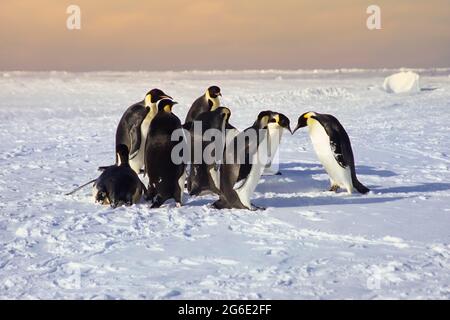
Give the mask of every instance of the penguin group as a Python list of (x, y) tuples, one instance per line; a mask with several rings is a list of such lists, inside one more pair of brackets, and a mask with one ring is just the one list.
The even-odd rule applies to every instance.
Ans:
[[(269, 110), (261, 111), (253, 124), (241, 132), (230, 123), (231, 109), (220, 104), (221, 90), (218, 86), (211, 86), (191, 106), (183, 124), (174, 111), (174, 107), (177, 103), (173, 98), (159, 89), (152, 89), (145, 96), (143, 100), (132, 105), (126, 110), (120, 120), (116, 131), (115, 164), (98, 169), (103, 172), (99, 177), (76, 189), (70, 194), (92, 182), (94, 201), (114, 208), (123, 205), (131, 205), (144, 200), (149, 202), (152, 208), (158, 208), (168, 200), (173, 199), (178, 207), (183, 205), (183, 196), (185, 189), (191, 197), (213, 194), (219, 198), (211, 205), (218, 209), (240, 209), (255, 210), (262, 209), (251, 202), (252, 195), (265, 169), (269, 167), (280, 145), (283, 132), (287, 131), (293, 134), (300, 128), (308, 127), (311, 140), (314, 150), (330, 179), (330, 191), (337, 192), (340, 187), (351, 193), (355, 190), (363, 194), (370, 191), (357, 179), (353, 153), (349, 137), (341, 123), (334, 116), (310, 111), (301, 115), (298, 119), (296, 128), (292, 131), (288, 117), (281, 113)], [(142, 181), (139, 175), (149, 178), (147, 187)]]

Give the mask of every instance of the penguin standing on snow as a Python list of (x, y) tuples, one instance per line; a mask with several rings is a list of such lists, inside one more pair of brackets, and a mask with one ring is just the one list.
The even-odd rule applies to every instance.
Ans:
[(308, 126), (311, 140), (315, 151), (319, 159), (329, 176), (331, 184), (330, 191), (336, 191), (340, 188), (345, 188), (350, 195), (354, 188), (359, 192), (363, 194), (371, 191), (358, 181), (356, 174), (353, 154), (349, 137), (342, 125), (334, 116), (326, 114), (321, 114), (314, 112), (307, 112), (300, 116), (298, 120), (298, 124), (294, 131), (303, 127)]
[[(270, 154), (274, 154), (278, 147), (279, 137), (285, 128), (291, 132), (289, 119), (282, 114), (270, 111), (264, 111), (259, 114), (257, 119), (253, 125), (237, 135), (228, 145), (227, 143), (224, 158), (225, 164), (221, 166), (220, 173), (220, 199), (212, 205), (217, 209), (232, 208), (253, 210), (260, 209), (252, 204), (250, 199), (259, 181), (263, 171), (268, 161), (270, 161)], [(271, 139), (270, 143), (267, 141)]]
[[(144, 162), (145, 145), (149, 126), (157, 111), (156, 103), (162, 99), (172, 99), (172, 98), (159, 89), (153, 89), (148, 92), (143, 100), (129, 107), (125, 112), (119, 122), (116, 132), (116, 146), (123, 144), (127, 146), (130, 152), (129, 162), (132, 169), (139, 174)], [(117, 157), (116, 162), (119, 160)]]
[(209, 111), (213, 111), (220, 106), (219, 96), (222, 96), (220, 88), (217, 86), (210, 86), (206, 91), (204, 95), (195, 100), (187, 114), (186, 118), (185, 123), (193, 122), (201, 113)]
[[(220, 194), (218, 180), (220, 162), (222, 161), (226, 140), (226, 131), (227, 127), (233, 127), (229, 123), (229, 119), (231, 115), (231, 111), (227, 108), (223, 107), (219, 107), (213, 111), (201, 113), (195, 121), (199, 123), (190, 122), (188, 126), (183, 127), (189, 131), (191, 140), (191, 164), (189, 169), (189, 173), (187, 181), (187, 187), (188, 191), (191, 196), (198, 196), (210, 193)], [(220, 133), (220, 137), (216, 137), (210, 140), (205, 136), (205, 132), (211, 132), (210, 129), (215, 129), (216, 134)], [(213, 150), (215, 154), (209, 159), (204, 159), (203, 156), (207, 148)], [(196, 159), (196, 154), (201, 155), (201, 159)], [(197, 126), (201, 126), (197, 133)]]
[(162, 99), (157, 104), (158, 111), (151, 123), (146, 141), (145, 150), (145, 174), (148, 174), (149, 182), (146, 199), (152, 201), (152, 208), (160, 207), (165, 201), (172, 198), (175, 199), (177, 206), (181, 206), (185, 180), (185, 166), (184, 162), (176, 163), (172, 157), (172, 151), (179, 143), (183, 143), (183, 134), (178, 141), (172, 141), (172, 133), (177, 129), (182, 130), (182, 126), (178, 117), (172, 113), (172, 106), (177, 103), (169, 99)]
[(103, 171), (99, 178), (95, 179), (93, 193), (95, 201), (104, 204), (109, 204), (114, 208), (123, 205), (131, 205), (137, 203), (146, 189), (144, 185), (143, 185), (135, 171), (133, 171), (129, 165), (129, 157), (128, 146), (121, 144), (116, 147), (118, 163), (108, 167)]

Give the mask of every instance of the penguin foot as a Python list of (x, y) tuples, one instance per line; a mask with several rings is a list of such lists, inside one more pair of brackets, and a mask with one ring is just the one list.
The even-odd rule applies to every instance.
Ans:
[(332, 185), (328, 191), (333, 192), (337, 192), (339, 190), (339, 186), (337, 185)]
[(147, 193), (144, 193), (143, 197), (145, 201), (149, 202), (153, 202), (153, 197)]
[(218, 200), (211, 204), (211, 207), (217, 209), (228, 209), (232, 208), (228, 205), (227, 204), (224, 200), (218, 199), (220, 200)]
[(250, 209), (253, 211), (263, 211), (267, 209), (264, 207), (257, 206), (253, 204), (251, 204), (252, 208)]
[(162, 204), (162, 203), (155, 201), (155, 203), (154, 201), (150, 207), (151, 208), (159, 208)]
[(279, 171), (276, 171), (276, 172), (272, 170), (269, 168), (265, 170), (264, 171), (262, 174), (264, 176), (279, 176), (283, 174)]

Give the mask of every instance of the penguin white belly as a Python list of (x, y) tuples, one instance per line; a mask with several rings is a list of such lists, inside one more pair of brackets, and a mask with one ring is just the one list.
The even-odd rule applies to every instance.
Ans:
[(268, 126), (268, 131), (269, 135), (268, 140), (268, 159), (267, 164), (263, 173), (263, 175), (274, 175), (278, 173), (278, 169), (272, 169), (272, 163), (278, 151), (279, 146), (283, 132), (283, 128), (278, 125), (279, 124), (274, 124), (270, 123)]
[(186, 177), (186, 173), (185, 169), (183, 173), (180, 177), (178, 181), (178, 183), (180, 191), (180, 202), (181, 200), (180, 206), (183, 202), (183, 200), (184, 190)]
[(241, 187), (236, 190), (236, 192), (241, 202), (245, 206), (250, 209), (252, 208), (251, 201), (251, 197), (254, 192), (259, 181), (265, 166), (259, 163), (254, 162), (247, 178)]
[(351, 172), (349, 167), (345, 168), (341, 167), (335, 158), (330, 144), (330, 140), (325, 130), (319, 122), (314, 120), (308, 124), (310, 136), (314, 149), (320, 162), (321, 162), (329, 176), (332, 183), (337, 185), (340, 187), (347, 189), (348, 192), (351, 193), (353, 187), (352, 185)]
[(239, 188), (235, 190), (241, 202), (245, 206), (250, 209), (252, 208), (251, 201), (251, 197), (255, 190), (265, 167), (268, 154), (267, 145), (267, 140), (265, 140), (260, 143), (258, 147), (258, 151), (253, 154), (252, 159), (252, 166), (250, 171), (243, 184)]

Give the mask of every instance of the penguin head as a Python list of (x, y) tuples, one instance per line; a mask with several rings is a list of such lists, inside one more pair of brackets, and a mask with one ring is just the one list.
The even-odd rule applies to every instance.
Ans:
[(156, 88), (151, 90), (146, 94), (144, 101), (145, 101), (145, 106), (148, 107), (162, 99), (168, 98), (166, 99), (171, 99), (173, 98), (169, 96), (162, 91), (162, 90)]
[(220, 88), (217, 86), (212, 86), (207, 89), (207, 94), (208, 92), (209, 97), (214, 99), (220, 97), (218, 96), (222, 96)]
[(294, 133), (299, 129), (307, 126), (307, 123), (308, 119), (312, 118), (316, 116), (316, 113), (311, 111), (303, 114), (298, 118), (298, 122), (296, 127), (293, 132)]
[(266, 128), (274, 112), (267, 110), (259, 113), (257, 119), (254, 124), (253, 126), (255, 126), (260, 129), (262, 129)]
[(163, 99), (162, 99), (157, 102), (158, 112), (166, 112), (171, 113), (173, 105), (177, 104), (177, 102), (176, 102), (171, 99), (165, 98)]
[(270, 118), (269, 119), (269, 124), (272, 123), (276, 124), (280, 127), (284, 129), (287, 129), (292, 135), (292, 131), (290, 127), (290, 122), (289, 118), (284, 115), (284, 114), (273, 112)]
[(118, 166), (119, 165), (127, 165), (129, 162), (129, 150), (127, 146), (123, 144), (120, 144), (116, 146), (116, 151), (117, 157), (119, 160)]
[(102, 190), (99, 190), (95, 196), (95, 202), (103, 205), (110, 204), (110, 201), (106, 191)]

